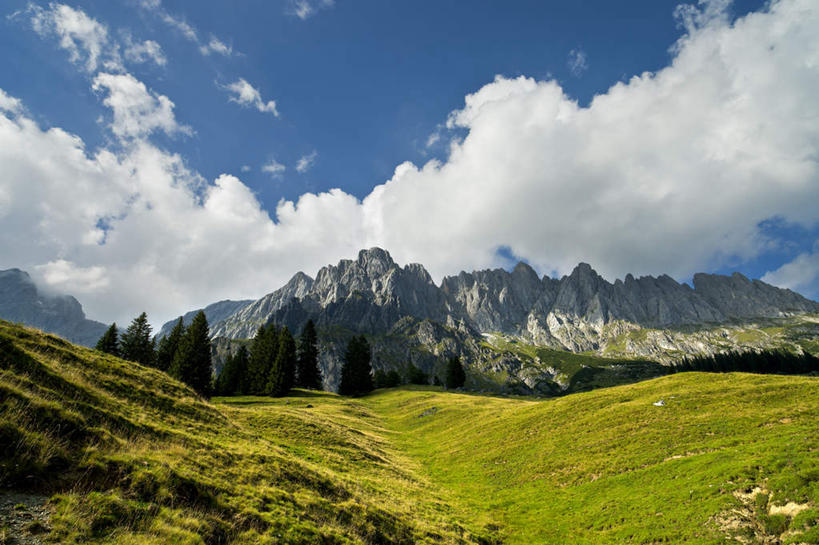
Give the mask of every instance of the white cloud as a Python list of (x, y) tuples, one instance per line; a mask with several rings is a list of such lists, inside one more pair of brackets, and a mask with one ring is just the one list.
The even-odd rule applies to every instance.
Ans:
[(141, 8), (151, 13), (164, 23), (177, 31), (185, 38), (196, 45), (200, 53), (204, 56), (208, 56), (212, 53), (228, 56), (232, 55), (233, 49), (215, 36), (211, 35), (210, 40), (203, 42), (200, 39), (198, 30), (192, 25), (186, 21), (183, 17), (169, 13), (162, 5), (161, 0), (141, 0), (138, 4)]
[(44, 129), (29, 117), (0, 115), (0, 248), (0, 268), (16, 266), (29, 271), (48, 287), (77, 294), (91, 318), (126, 323), (144, 309), (155, 324), (217, 298), (254, 297), (287, 280), (295, 269), (314, 271), (330, 257), (336, 259), (355, 252), (362, 235), (357, 216), (361, 204), (341, 191), (303, 196), (297, 201), (278, 204), (275, 223), (255, 198), (254, 193), (237, 178), (226, 174), (209, 183), (187, 168), (181, 157), (161, 150), (144, 140), (134, 139), (117, 154), (103, 149), (90, 155), (81, 139), (58, 128)]
[(0, 89), (0, 110), (8, 112), (12, 114), (16, 114), (22, 112), (22, 104), (20, 100), (14, 97), (9, 96), (6, 92)]
[(314, 164), (319, 154), (315, 150), (309, 154), (303, 156), (298, 160), (295, 169), (300, 173), (304, 173), (311, 169)]
[(268, 163), (264, 164), (261, 168), (262, 172), (268, 173), (275, 177), (281, 176), (286, 169), (286, 166), (278, 162), (274, 159), (271, 159)]
[(302, 20), (305, 20), (314, 15), (320, 10), (334, 5), (334, 0), (290, 0), (286, 12), (287, 14), (295, 16)]
[(240, 169), (242, 173), (243, 172), (249, 172), (253, 169), (248, 165), (242, 165)]
[(214, 53), (229, 57), (232, 53), (232, 48), (213, 36), (212, 36), (207, 44), (203, 44), (199, 49), (202, 54), (206, 56)]
[(107, 275), (105, 267), (93, 266), (84, 268), (63, 259), (59, 259), (35, 267), (35, 273), (41, 277), (49, 287), (64, 293), (75, 294), (84, 294), (106, 288), (110, 285), (110, 279)]
[(118, 44), (109, 38), (107, 27), (80, 10), (61, 4), (51, 3), (45, 8), (30, 4), (28, 10), (31, 16), (32, 29), (42, 36), (54, 35), (58, 37), (60, 47), (68, 51), (71, 62), (83, 65), (88, 72), (96, 71), (100, 63), (107, 70), (122, 70), (122, 65)]
[(580, 48), (576, 48), (569, 52), (567, 64), (572, 74), (576, 77), (581, 76), (588, 68), (588, 60), (586, 52)]
[(193, 133), (190, 127), (177, 123), (173, 111), (174, 103), (167, 97), (148, 90), (144, 83), (129, 74), (114, 74), (100, 73), (95, 77), (92, 87), (94, 91), (100, 92), (107, 91), (108, 95), (102, 102), (113, 111), (112, 131), (118, 138), (137, 138), (146, 136), (159, 129), (169, 135), (180, 133), (189, 135)]
[(763, 281), (783, 288), (787, 288), (815, 297), (819, 294), (819, 240), (814, 245), (812, 251), (800, 254), (793, 260), (776, 269), (767, 273), (762, 277)]
[[(448, 117), (448, 124), (466, 133), (462, 141), (451, 142), (449, 159), (418, 166), (406, 162), (361, 201), (339, 189), (279, 202), (271, 219), (250, 190), (235, 176), (223, 175), (210, 182), (190, 170), (179, 156), (164, 152), (138, 136), (127, 140), (118, 153), (103, 149), (89, 154), (81, 139), (58, 128), (44, 129), (24, 114), (0, 114), (0, 267), (16, 266), (32, 271), (61, 270), (60, 285), (109, 282), (81, 297), (91, 318), (126, 322), (143, 309), (157, 322), (222, 298), (257, 297), (276, 288), (300, 269), (312, 275), (319, 267), (372, 245), (384, 246), (401, 262), (423, 262), (435, 276), (502, 264), (496, 250), (503, 245), (545, 272), (567, 273), (579, 260), (591, 263), (607, 277), (668, 272), (678, 278), (758, 255), (768, 245), (758, 223), (773, 217), (814, 229), (819, 199), (819, 101), (819, 8), (813, 0), (787, 0), (773, 3), (767, 12), (750, 15), (731, 24), (718, 15), (693, 20), (667, 68), (617, 84), (583, 108), (569, 98), (555, 81), (499, 78), (466, 97), (464, 107)], [(769, 281), (812, 266), (814, 253), (770, 274)], [(143, 135), (150, 131), (139, 122), (122, 134)]]
[(234, 95), (229, 97), (229, 101), (234, 102), (244, 107), (252, 107), (261, 112), (271, 113), (278, 118), (279, 115), (275, 100), (270, 100), (266, 102), (263, 100), (259, 91), (243, 78), (223, 87)]
[(160, 44), (152, 40), (147, 40), (143, 42), (134, 41), (129, 32), (123, 32), (124, 47), (124, 55), (127, 60), (137, 63), (153, 62), (159, 66), (165, 66), (167, 63), (167, 59), (162, 51)]

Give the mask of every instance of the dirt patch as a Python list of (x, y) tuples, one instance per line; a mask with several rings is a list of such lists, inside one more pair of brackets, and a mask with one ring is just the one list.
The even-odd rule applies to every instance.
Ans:
[(43, 537), (50, 531), (50, 518), (51, 512), (46, 504), (48, 500), (47, 496), (4, 490), (0, 490), (0, 545), (40, 545), (44, 543)]
[(781, 506), (775, 505), (771, 505), (768, 512), (772, 515), (781, 514), (791, 518), (801, 512), (810, 508), (810, 504), (801, 504), (793, 502), (789, 502)]

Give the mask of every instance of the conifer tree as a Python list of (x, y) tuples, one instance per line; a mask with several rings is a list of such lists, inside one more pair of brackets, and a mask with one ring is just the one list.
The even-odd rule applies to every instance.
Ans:
[(180, 316), (174, 327), (168, 335), (160, 339), (156, 354), (156, 367), (161, 370), (167, 372), (173, 363), (173, 359), (182, 338), (185, 333), (185, 328), (183, 322), (183, 318)]
[(155, 357), (154, 348), (154, 342), (151, 336), (151, 327), (148, 322), (146, 313), (142, 312), (137, 318), (135, 318), (120, 338), (120, 347), (121, 357), (125, 359), (149, 366), (153, 366)]
[(322, 390), (322, 380), (321, 373), (318, 366), (318, 359), (317, 336), (315, 326), (312, 320), (308, 320), (304, 327), (299, 339), (297, 362), (297, 378), (296, 385), (303, 388), (318, 390)]
[(208, 324), (204, 312), (200, 311), (196, 316), (180, 341), (179, 346), (175, 353), (170, 374), (188, 385), (201, 395), (206, 396), (210, 395), (212, 376), (212, 365), (211, 348)]
[(116, 323), (113, 323), (98, 341), (95, 347), (98, 350), (118, 357), (120, 356), (119, 339)]
[(251, 344), (249, 361), (247, 371), (242, 381), (242, 391), (249, 395), (264, 395), (271, 369), (278, 352), (278, 331), (272, 323), (267, 326), (260, 326)]
[(285, 396), (293, 386), (296, 362), (296, 345), (294, 340), (287, 327), (283, 327), (279, 334), (277, 355), (270, 370), (265, 390), (265, 394), (273, 396)]
[(226, 396), (240, 395), (245, 393), (241, 391), (242, 381), (242, 377), (246, 374), (249, 356), (248, 349), (244, 346), (240, 346), (237, 352), (228, 356), (216, 382), (216, 394)]
[(466, 378), (465, 372), (458, 356), (454, 356), (448, 359), (446, 372), (445, 385), (447, 389), (454, 389), (462, 387), (464, 385)]
[(371, 351), (370, 346), (365, 337), (363, 336), (354, 336), (349, 342), (345, 353), (344, 362), (342, 368), (339, 392), (343, 395), (361, 395), (369, 392), (373, 390), (373, 382), (371, 362)]

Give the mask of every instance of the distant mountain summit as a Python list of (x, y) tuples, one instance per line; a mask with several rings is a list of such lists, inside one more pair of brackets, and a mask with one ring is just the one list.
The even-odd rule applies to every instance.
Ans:
[(40, 292), (26, 271), (14, 268), (0, 271), (0, 318), (13, 322), (19, 322), (60, 336), (74, 343), (86, 346), (94, 346), (107, 328), (105, 324), (87, 319), (81, 305), (72, 295), (50, 295)]
[(730, 276), (700, 274), (694, 275), (694, 289), (667, 276), (634, 278), (631, 274), (610, 284), (585, 263), (581, 263), (568, 275), (560, 279), (538, 276), (530, 266), (521, 262), (510, 272), (503, 269), (477, 271), (444, 278), (439, 287), (421, 264), (397, 265), (386, 250), (378, 248), (360, 251), (356, 260), (344, 260), (320, 269), (314, 280), (300, 271), (284, 286), (212, 325), (212, 334), (217, 337), (250, 338), (257, 328), (271, 320), (297, 328), (310, 317), (320, 326), (334, 326), (371, 334), (385, 333), (404, 317), (450, 324), (459, 324), (481, 333), (504, 333), (528, 338), (540, 344), (578, 351), (595, 349), (599, 335), (606, 324), (624, 322), (650, 328), (666, 328), (684, 325), (718, 323), (737, 319), (774, 318), (809, 312), (819, 312), (819, 304), (787, 289), (781, 289), (736, 273)]
[[(346, 341), (354, 334), (367, 334), (373, 347), (374, 369), (406, 371), (410, 363), (437, 377), (444, 359), (457, 354), (485, 379), (486, 389), (521, 392), (553, 392), (570, 388), (571, 374), (583, 368), (560, 360), (567, 351), (608, 357), (613, 370), (623, 361), (644, 358), (667, 363), (689, 355), (740, 349), (783, 348), (797, 351), (813, 346), (819, 335), (819, 304), (787, 289), (781, 289), (736, 273), (730, 276), (695, 274), (693, 286), (678, 283), (668, 275), (635, 277), (630, 275), (611, 284), (583, 262), (563, 278), (541, 277), (526, 263), (520, 263), (511, 271), (500, 269), (465, 272), (444, 278), (438, 286), (421, 264), (398, 265), (386, 250), (373, 248), (360, 251), (356, 259), (346, 259), (320, 269), (314, 279), (299, 271), (284, 286), (253, 302), (238, 302), (236, 311), (216, 321), (209, 316), (211, 334), (225, 351), (232, 340), (252, 338), (259, 327), (272, 322), (298, 333), (309, 318), (318, 325), (321, 347), (321, 365), (327, 389), (336, 388)], [(752, 322), (791, 319), (786, 329)], [(552, 351), (553, 356), (545, 357), (543, 350)]]

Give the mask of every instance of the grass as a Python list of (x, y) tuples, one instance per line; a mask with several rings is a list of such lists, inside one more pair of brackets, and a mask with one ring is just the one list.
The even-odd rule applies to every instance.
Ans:
[[(422, 460), (430, 478), (457, 499), (456, 505), (479, 524), (495, 524), (507, 543), (725, 543), (725, 535), (715, 517), (740, 505), (733, 493), (761, 486), (771, 491), (772, 504), (800, 503), (819, 504), (819, 380), (815, 378), (723, 374), (686, 373), (629, 385), (543, 401), (509, 399), (412, 389), (380, 391), (366, 400), (378, 413), (385, 414), (395, 442), (412, 457)], [(432, 416), (417, 417), (432, 406), (438, 409)], [(788, 528), (791, 521), (785, 517), (776, 523)], [(666, 406), (652, 405), (662, 398)]]
[(0, 321), (0, 482), (20, 490), (48, 491), (52, 514), (45, 540), (60, 543), (189, 544), (312, 543), (666, 543), (709, 544), (745, 542), (819, 543), (819, 377), (686, 373), (551, 399), (445, 392), (429, 386), (380, 390), (358, 400), (302, 390), (279, 400), (261, 397), (217, 398), (208, 403), (162, 373), (78, 347), (36, 331)]
[(329, 394), (303, 392), (301, 397), (275, 401), (265, 398), (237, 398), (209, 404), (165, 374), (86, 349), (30, 329), (0, 322), (0, 483), (10, 487), (53, 493), (50, 541), (62, 543), (466, 543), (492, 540), (486, 530), (465, 528), (436, 488), (417, 471), (417, 463), (398, 451), (386, 438), (380, 419), (363, 403)]

